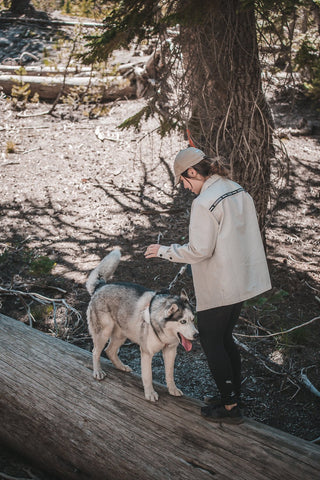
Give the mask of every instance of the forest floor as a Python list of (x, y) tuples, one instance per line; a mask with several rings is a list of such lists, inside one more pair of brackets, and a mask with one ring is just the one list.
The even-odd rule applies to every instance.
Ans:
[[(135, 282), (159, 290), (167, 287), (181, 267), (157, 259), (145, 261), (144, 252), (148, 243), (185, 243), (192, 195), (174, 187), (171, 166), (176, 153), (187, 144), (179, 134), (161, 139), (155, 131), (156, 122), (150, 119), (139, 132), (118, 130), (117, 126), (144, 106), (145, 99), (118, 100), (108, 104), (108, 113), (89, 119), (83, 107), (76, 109), (70, 104), (58, 104), (53, 115), (19, 116), (10, 99), (2, 94), (0, 101), (1, 156), (0, 161), (1, 207), (0, 253), (0, 284), (1, 288), (40, 293), (48, 297), (63, 298), (81, 314), (82, 320), (76, 329), (71, 312), (66, 322), (65, 311), (59, 307), (55, 319), (52, 306), (43, 306), (20, 296), (6, 293), (0, 295), (0, 312), (25, 323), (30, 323), (29, 311), (33, 316), (33, 326), (86, 349), (92, 348), (86, 325), (85, 314), (89, 298), (84, 285), (88, 274), (105, 254), (118, 245), (122, 250), (122, 260), (116, 273), (115, 280)], [(265, 338), (258, 337), (267, 333), (282, 332), (319, 317), (320, 306), (319, 237), (320, 192), (319, 161), (320, 155), (319, 116), (309, 105), (273, 95), (270, 100), (277, 128), (296, 128), (305, 119), (317, 127), (305, 136), (286, 135), (283, 142), (290, 160), (290, 177), (269, 220), (266, 232), (267, 252), (273, 287), (271, 291), (245, 306), (235, 332), (237, 340), (250, 348), (251, 354), (242, 349), (244, 415), (312, 442), (320, 436), (319, 398), (301, 384), (300, 375), (303, 370), (316, 388), (320, 391), (320, 319), (282, 335)], [(188, 354), (179, 347), (175, 373), (176, 382), (186, 395), (200, 399), (206, 394), (216, 393), (200, 344), (195, 342), (193, 350)], [(4, 448), (0, 455), (0, 470), (8, 475), (25, 476), (29, 465)], [(127, 342), (119, 354), (136, 372), (140, 373), (139, 351), (136, 345)], [(183, 287), (194, 301), (191, 278), (184, 274), (176, 284), (173, 291), (179, 292)], [(154, 379), (164, 384), (164, 371), (161, 355), (156, 355), (153, 363)], [(27, 105), (24, 114), (39, 114), (50, 107), (42, 102)], [(33, 475), (45, 479), (47, 475), (32, 468)]]

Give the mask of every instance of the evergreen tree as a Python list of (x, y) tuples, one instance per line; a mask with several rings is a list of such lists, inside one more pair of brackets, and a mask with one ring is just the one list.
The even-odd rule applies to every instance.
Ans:
[(289, 15), (295, 12), (299, 2), (288, 0), (277, 2), (273, 0), (201, 0), (116, 0), (110, 15), (105, 19), (103, 35), (91, 39), (90, 49), (84, 57), (87, 62), (106, 58), (115, 48), (126, 47), (134, 40), (157, 38), (158, 44), (156, 60), (157, 84), (147, 106), (126, 124), (135, 123), (152, 114), (158, 114), (160, 121), (160, 130), (163, 134), (175, 127), (190, 132), (194, 144), (210, 155), (222, 155), (228, 159), (234, 179), (244, 186), (254, 198), (259, 216), (260, 226), (264, 226), (270, 192), (270, 163), (274, 154), (273, 139), (273, 120), (262, 88), (261, 73), (257, 40), (257, 10), (268, 16), (274, 7)]

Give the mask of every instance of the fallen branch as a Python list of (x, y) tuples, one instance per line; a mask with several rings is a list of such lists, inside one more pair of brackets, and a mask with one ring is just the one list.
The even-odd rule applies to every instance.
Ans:
[(11, 161), (1, 164), (2, 167), (12, 165), (18, 165), (21, 163), (18, 161)]
[[(304, 372), (306, 369), (307, 368), (303, 368), (301, 371), (300, 376), (302, 381), (307, 388), (315, 395), (319, 397), (320, 397), (320, 391), (316, 388), (314, 386), (310, 381), (307, 376)], [(310, 368), (312, 367), (307, 367)]]
[(305, 285), (307, 285), (307, 287), (308, 287), (312, 290), (316, 292), (319, 292), (319, 289), (313, 287), (306, 281), (304, 281)]
[[(261, 330), (267, 333), (267, 334), (271, 333), (264, 327), (259, 323), (259, 324), (254, 323), (248, 319), (242, 316), (240, 316), (239, 319), (243, 321), (252, 327), (252, 328), (256, 329)], [(241, 334), (236, 334), (239, 335)]]
[(299, 384), (303, 386), (316, 396), (320, 396), (320, 392), (313, 385), (307, 377), (303, 372), (306, 369), (302, 369), (302, 370), (298, 378), (291, 373), (287, 371), (281, 366), (279, 372), (279, 365), (268, 358), (260, 354), (258, 354), (249, 347), (238, 340), (234, 336), (234, 340), (237, 345), (246, 352), (255, 357), (261, 365), (262, 365), (269, 371), (274, 374), (286, 376), (287, 380), (295, 385)]
[[(26, 76), (30, 75), (37, 76), (46, 76), (63, 74), (66, 68), (54, 65), (55, 66), (48, 66), (36, 65), (34, 66), (23, 66), (23, 75)], [(76, 75), (83, 76), (91, 73), (92, 67), (85, 67), (81, 65), (75, 67), (71, 67), (67, 70), (69, 75)], [(19, 65), (12, 65), (0, 64), (0, 70), (1, 74), (8, 74), (6, 75), (15, 74), (19, 69)], [(93, 72), (97, 74), (100, 72)]]
[[(291, 332), (297, 329), (301, 328), (314, 322), (315, 321), (320, 319), (320, 315), (304, 323), (283, 331), (264, 335), (253, 335), (239, 334), (241, 333), (234, 334), (237, 336), (249, 338), (266, 338), (283, 335)], [(257, 325), (254, 326), (257, 328), (262, 328)]]
[[(63, 77), (63, 81), (58, 94), (51, 108), (49, 109), (48, 113), (50, 116), (53, 112), (61, 97), (64, 92), (67, 74), (72, 58), (74, 54), (78, 38), (78, 36), (77, 35), (73, 42), (72, 48), (68, 58)], [(90, 79), (91, 81), (91, 76)]]
[(34, 23), (50, 25), (59, 26), (76, 26), (90, 28), (102, 28), (104, 23), (88, 22), (78, 22), (68, 21), (54, 20), (49, 18), (47, 19), (36, 18), (22, 17), (8, 16), (0, 17), (0, 22), (3, 23), (9, 22), (18, 23)]
[[(46, 115), (51, 115), (55, 109), (61, 97), (64, 92), (66, 84), (68, 68), (70, 64), (72, 57), (73, 57), (78, 37), (76, 37), (73, 43), (71, 51), (69, 55), (67, 63), (65, 68), (63, 77), (62, 82), (60, 86), (58, 94), (57, 94), (53, 103), (49, 110), (42, 112), (31, 114), (17, 114), (17, 116), (22, 117), (30, 117)], [(91, 82), (91, 77), (90, 80)]]
[(41, 150), (41, 146), (40, 146), (38, 147), (37, 147), (21, 152), (21, 154), (27, 154), (32, 152), (35, 151)]
[[(260, 364), (261, 364), (268, 370), (272, 373), (278, 375), (288, 375), (288, 373), (283, 371), (279, 371), (275, 370), (278, 369), (279, 365), (274, 362), (266, 357), (259, 355), (255, 352), (250, 347), (234, 338), (235, 343), (243, 350), (256, 358)], [(269, 364), (274, 368), (269, 367), (268, 363)]]
[[(51, 128), (50, 126), (34, 125), (30, 126), (19, 126), (19, 130), (33, 130), (46, 129)], [(9, 126), (7, 129), (14, 128), (13, 126)], [(7, 130), (5, 129), (7, 128), (3, 128), (3, 130)]]
[(27, 310), (29, 321), (31, 327), (35, 321), (35, 320), (31, 313), (29, 305), (27, 305), (24, 299), (26, 297), (43, 305), (48, 305), (52, 304), (54, 310), (53, 319), (55, 327), (55, 334), (57, 337), (57, 331), (58, 331), (56, 318), (57, 306), (63, 306), (66, 310), (66, 320), (64, 326), (67, 327), (68, 325), (68, 317), (70, 312), (76, 316), (76, 321), (74, 324), (74, 330), (78, 329), (83, 323), (83, 321), (81, 313), (73, 307), (67, 303), (65, 299), (61, 298), (50, 298), (35, 292), (25, 292), (20, 290), (10, 289), (4, 288), (0, 286), (0, 294), (18, 296), (22, 302)]

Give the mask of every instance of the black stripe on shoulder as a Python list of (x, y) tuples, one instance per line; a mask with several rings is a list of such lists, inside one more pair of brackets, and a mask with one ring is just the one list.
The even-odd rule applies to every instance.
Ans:
[(243, 191), (245, 191), (243, 187), (241, 187), (237, 189), (229, 192), (227, 192), (219, 197), (211, 206), (209, 209), (212, 212), (221, 201), (226, 198), (230, 196), (234, 195)]

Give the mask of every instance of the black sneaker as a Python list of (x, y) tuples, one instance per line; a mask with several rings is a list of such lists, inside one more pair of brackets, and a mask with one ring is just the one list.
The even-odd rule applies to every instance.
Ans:
[[(217, 406), (221, 406), (222, 404), (221, 399), (217, 398), (219, 397), (209, 396), (204, 396), (203, 400), (206, 405)], [(242, 400), (240, 399), (238, 400), (237, 401), (237, 406), (241, 409), (245, 408), (244, 407), (244, 404)]]
[(238, 406), (233, 407), (229, 412), (223, 405), (217, 406), (207, 405), (202, 407), (201, 408), (201, 415), (207, 419), (214, 422), (219, 423), (239, 424), (243, 423), (243, 418), (240, 410)]

